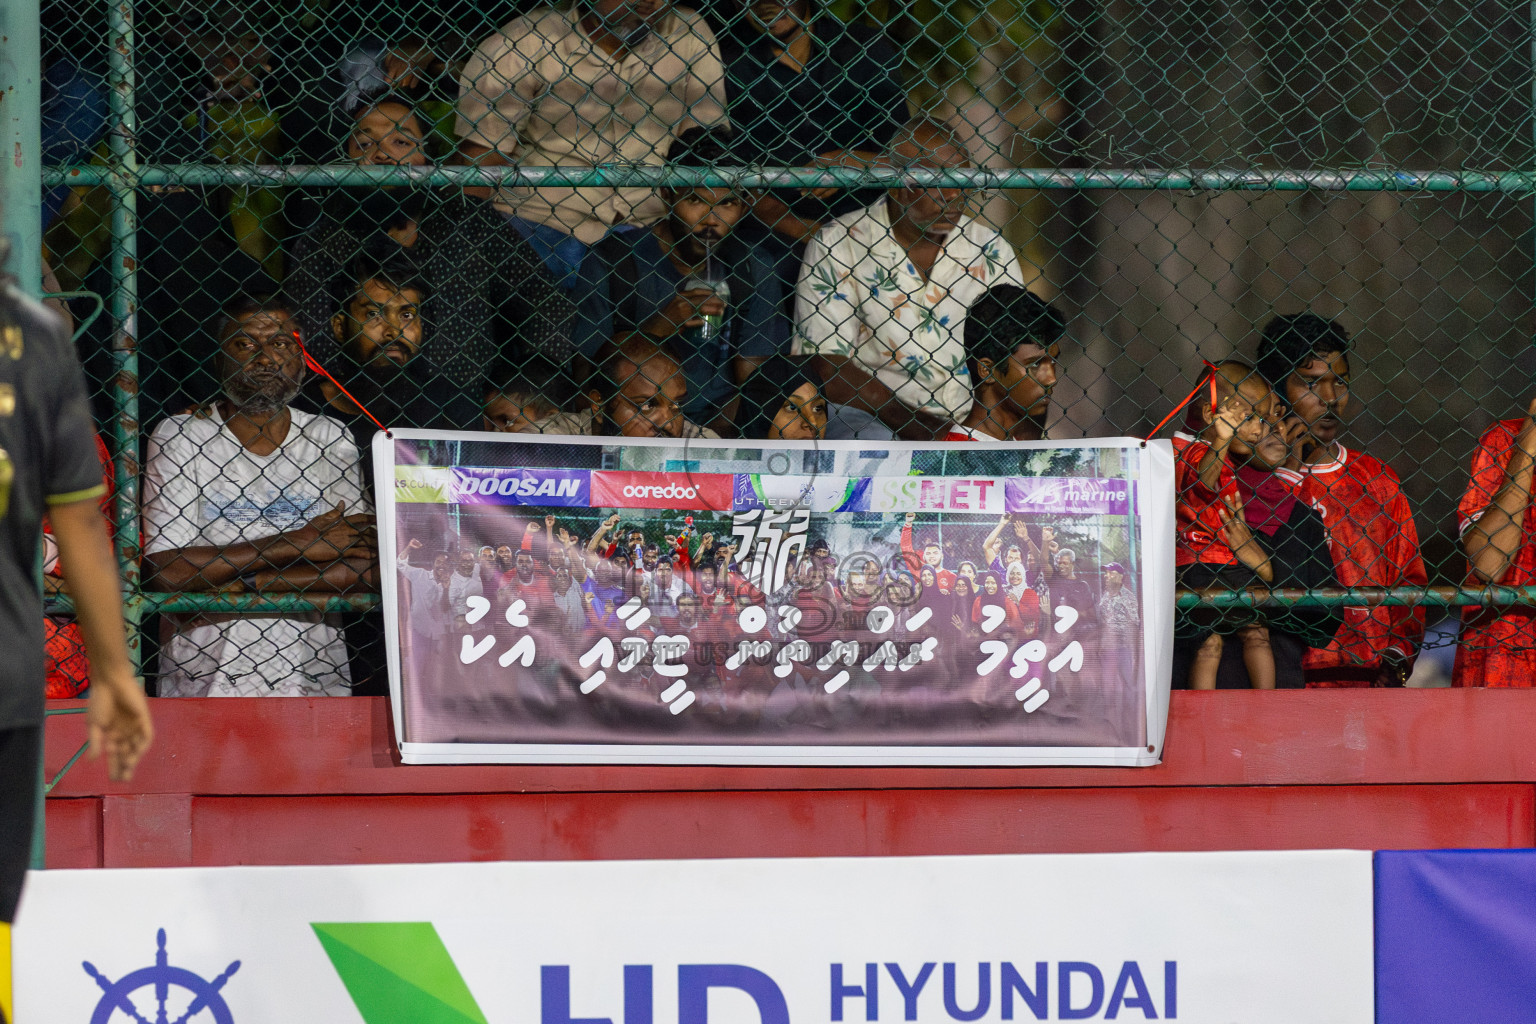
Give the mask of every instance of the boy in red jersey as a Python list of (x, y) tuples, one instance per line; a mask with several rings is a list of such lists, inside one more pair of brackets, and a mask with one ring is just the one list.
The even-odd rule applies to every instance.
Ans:
[[(1536, 466), (1536, 404), (1533, 400), (1524, 418), (1497, 421), (1482, 437), (1473, 459), (1471, 480), (1458, 508), (1458, 524), (1469, 563), (1468, 586), (1536, 586), (1536, 546), (1526, 539), (1536, 535), (1536, 509), (1531, 501), (1533, 470)], [(1452, 686), (1531, 687), (1536, 684), (1536, 609), (1526, 606), (1495, 608), (1465, 607), (1453, 674)]]
[[(1230, 359), (1216, 367), (1217, 408), (1213, 411), (1197, 403), (1192, 418), (1203, 425), (1197, 438), (1174, 437), (1178, 495), (1176, 509), (1177, 535), (1176, 561), (1180, 585), (1187, 589), (1239, 591), (1274, 581), (1269, 557), (1254, 538), (1245, 520), (1228, 453), (1235, 447), (1245, 452), (1267, 431), (1262, 415), (1270, 404), (1270, 388), (1251, 366)], [(1177, 642), (1198, 646), (1191, 662), (1189, 685), (1191, 689), (1214, 689), (1224, 641), (1222, 632), (1237, 632), (1243, 644), (1244, 662), (1254, 689), (1272, 689), (1275, 685), (1275, 669), (1266, 628), (1250, 614), (1180, 615), (1176, 630)]]
[(953, 424), (940, 441), (1038, 440), (1043, 437), (1050, 392), (1056, 381), (1055, 360), (1060, 356), (1060, 339), (1065, 331), (1065, 319), (1055, 308), (1023, 288), (1005, 284), (987, 291), (967, 312), (964, 330), (966, 361), (973, 387), (973, 403), (963, 423)]
[[(1426, 586), (1427, 580), (1412, 512), (1394, 470), (1369, 455), (1347, 449), (1337, 440), (1350, 402), (1349, 336), (1336, 321), (1307, 313), (1274, 317), (1264, 329), (1258, 348), (1258, 367), (1291, 409), (1285, 433), (1299, 436), (1291, 462), (1276, 474), (1296, 486), (1301, 496), (1324, 514), (1337, 578), (1344, 587)], [(1309, 649), (1303, 662), (1308, 687), (1403, 686), (1413, 665), (1424, 633), (1424, 611), (1408, 605), (1343, 608), (1343, 624), (1327, 647)]]

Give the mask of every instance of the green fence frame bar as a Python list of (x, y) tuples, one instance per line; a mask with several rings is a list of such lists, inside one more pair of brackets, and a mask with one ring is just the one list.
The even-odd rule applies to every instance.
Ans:
[(137, 169), (95, 166), (44, 169), (45, 185), (106, 185), (118, 190), (131, 182), (141, 185), (226, 185), (250, 187), (399, 185), (442, 186), (489, 185), (603, 187), (897, 187), (909, 183), (922, 186), (1003, 189), (1169, 190), (1202, 192), (1249, 191), (1469, 192), (1522, 194), (1536, 192), (1536, 172), (1325, 170), (1195, 170), (941, 169), (716, 167), (708, 170), (645, 165), (581, 167), (366, 167), (354, 165), (180, 165), (150, 165)]
[(141, 669), (143, 601), (139, 598), (139, 438), (137, 322), (137, 181), (134, 44), (134, 11), (132, 0), (108, 0), (108, 84), (110, 121), (109, 140), (111, 163), (111, 243), (109, 263), (113, 291), (110, 300), (114, 373), (112, 400), (116, 413), (110, 426), (114, 473), (117, 552), (126, 592), (125, 614), (131, 656), (136, 667)]

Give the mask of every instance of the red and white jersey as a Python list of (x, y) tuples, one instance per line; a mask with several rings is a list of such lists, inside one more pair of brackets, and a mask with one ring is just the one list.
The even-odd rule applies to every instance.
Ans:
[[(1279, 470), (1276, 474), (1297, 488), (1298, 497), (1319, 511), (1327, 528), (1336, 576), (1343, 587), (1425, 586), (1427, 580), (1412, 512), (1395, 472), (1381, 461), (1340, 445), (1335, 461), (1305, 466), (1298, 472)], [(1425, 618), (1422, 609), (1404, 606), (1343, 608), (1343, 624), (1327, 647), (1308, 651), (1303, 663), (1310, 685), (1368, 685), (1386, 650), (1397, 650), (1411, 666), (1422, 640)]]
[[(1536, 611), (1529, 607), (1498, 609), (1467, 607), (1462, 612), (1463, 627), (1456, 654), (1452, 685), (1460, 687), (1536, 687)], [(1472, 462), (1470, 483), (1458, 507), (1458, 530), (1462, 536), (1483, 513), (1505, 481), (1505, 471), (1525, 420), (1517, 418), (1495, 423), (1482, 437)], [(1524, 541), (1499, 583), (1506, 586), (1536, 586), (1536, 503), (1527, 506), (1523, 527)], [(1468, 586), (1482, 587), (1483, 583), (1471, 575), (1469, 567)]]
[(951, 424), (947, 433), (941, 440), (948, 442), (968, 442), (989, 441), (995, 439), (972, 428), (956, 424)]
[(1219, 491), (1212, 492), (1200, 480), (1198, 468), (1211, 446), (1189, 436), (1176, 433), (1172, 440), (1174, 452), (1177, 485), (1176, 516), (1177, 536), (1176, 565), (1181, 567), (1195, 563), (1226, 565), (1238, 564), (1238, 560), (1227, 543), (1224, 523), (1221, 517), (1226, 501), (1239, 499), (1233, 471), (1229, 463), (1222, 464), (1219, 480)]

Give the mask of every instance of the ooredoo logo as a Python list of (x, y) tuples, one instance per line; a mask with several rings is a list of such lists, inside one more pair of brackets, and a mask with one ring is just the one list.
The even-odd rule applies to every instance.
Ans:
[(735, 479), (734, 474), (694, 473), (686, 476), (670, 472), (593, 471), (591, 483), (591, 500), (593, 507), (717, 510), (731, 509)]
[(669, 484), (664, 487), (653, 485), (626, 485), (623, 489), (623, 495), (627, 498), (659, 498), (689, 500), (696, 499), (698, 495), (697, 488)]

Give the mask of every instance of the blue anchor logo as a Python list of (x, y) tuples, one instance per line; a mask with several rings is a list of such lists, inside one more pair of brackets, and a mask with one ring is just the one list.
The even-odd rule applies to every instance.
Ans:
[[(104, 992), (93, 1013), (89, 1024), (112, 1024), (115, 1014), (119, 1012), (137, 1024), (186, 1024), (194, 1017), (206, 1012), (215, 1024), (233, 1024), (233, 1016), (219, 992), (240, 967), (240, 961), (236, 960), (211, 982), (186, 969), (169, 965), (166, 949), (166, 931), (162, 928), (157, 931), (157, 951), (154, 966), (131, 971), (114, 983), (88, 961), (81, 965)], [(173, 1021), (167, 1015), (167, 998), (172, 987), (191, 992), (192, 998), (185, 1011)], [(157, 1013), (153, 1022), (144, 1016), (130, 997), (131, 993), (153, 987)]]

